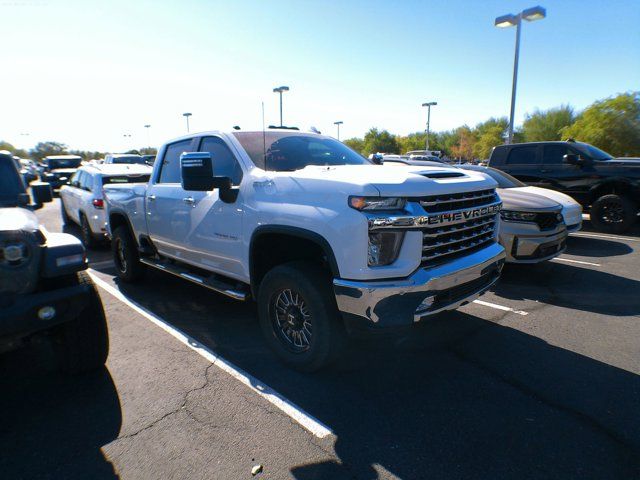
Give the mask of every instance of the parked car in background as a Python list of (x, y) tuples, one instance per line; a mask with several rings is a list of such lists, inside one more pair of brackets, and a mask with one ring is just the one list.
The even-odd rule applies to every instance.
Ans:
[(26, 185), (27, 185), (34, 181), (38, 179), (39, 173), (34, 162), (29, 159), (19, 158), (20, 166), (20, 172), (24, 180)]
[(579, 203), (569, 196), (558, 191), (540, 187), (528, 186), (505, 172), (491, 167), (487, 167), (472, 165), (461, 165), (460, 168), (467, 170), (479, 171), (492, 177), (498, 183), (500, 196), (503, 189), (512, 189), (515, 191), (540, 195), (550, 199), (558, 203), (562, 206), (562, 212), (563, 218), (569, 232), (580, 231), (582, 224), (582, 208)]
[(506, 172), (528, 185), (560, 191), (570, 196), (580, 203), (590, 214), (591, 222), (597, 230), (613, 233), (620, 233), (629, 229), (636, 221), (640, 199), (640, 159), (614, 158), (607, 153), (589, 144), (573, 141), (562, 142), (538, 142), (496, 146), (493, 150), (489, 160), (489, 166)]
[(50, 184), (35, 182), (31, 188), (31, 197), (27, 192), (11, 155), (6, 152), (0, 152), (0, 354), (26, 346), (31, 340), (50, 341), (62, 369), (71, 372), (77, 372), (99, 368), (105, 363), (108, 352), (108, 332), (102, 304), (97, 291), (90, 278), (83, 271), (87, 266), (84, 249), (79, 241), (72, 235), (49, 232), (42, 227), (33, 211), (52, 199)]
[(121, 184), (144, 183), (149, 182), (151, 167), (145, 165), (125, 164), (103, 164), (101, 165), (89, 165), (82, 167), (72, 176), (69, 185), (63, 186), (60, 191), (62, 220), (65, 225), (71, 222), (78, 224), (81, 228), (81, 236), (84, 246), (91, 249), (98, 241), (106, 239), (105, 217), (103, 189), (104, 185)]
[(146, 163), (144, 159), (141, 155), (135, 154), (107, 154), (103, 162), (105, 164), (136, 164), (145, 165)]
[(40, 174), (40, 179), (44, 182), (49, 183), (54, 191), (59, 190), (62, 186), (67, 184), (70, 178), (82, 164), (82, 157), (75, 155), (55, 155), (44, 157)]
[(153, 166), (154, 163), (156, 158), (156, 155), (142, 155), (142, 160), (143, 158), (144, 163), (150, 166)]

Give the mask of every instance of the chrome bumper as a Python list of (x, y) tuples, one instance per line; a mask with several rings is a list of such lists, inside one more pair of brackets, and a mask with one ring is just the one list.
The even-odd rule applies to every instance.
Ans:
[(333, 283), (338, 307), (347, 321), (354, 326), (369, 327), (391, 327), (407, 325), (444, 310), (451, 310), (471, 301), (483, 293), (497, 281), (504, 263), (505, 251), (499, 244), (492, 244), (482, 250), (444, 264), (429, 268), (420, 268), (409, 277), (395, 280), (371, 281), (354, 281), (339, 279), (334, 279)]

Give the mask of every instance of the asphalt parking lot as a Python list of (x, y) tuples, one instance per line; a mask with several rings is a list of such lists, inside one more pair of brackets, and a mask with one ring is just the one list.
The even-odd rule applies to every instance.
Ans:
[[(78, 377), (64, 377), (52, 370), (50, 353), (43, 344), (10, 354), (0, 359), (0, 475), (4, 478), (250, 478), (253, 465), (264, 466), (257, 478), (331, 479), (338, 478), (405, 478), (409, 479), (640, 478), (640, 228), (623, 236), (594, 233), (587, 222), (583, 231), (570, 237), (566, 254), (541, 266), (507, 266), (499, 284), (477, 302), (419, 325), (409, 333), (353, 342), (340, 364), (318, 374), (304, 375), (281, 366), (262, 341), (253, 304), (238, 303), (159, 272), (150, 272), (144, 284), (128, 285), (117, 282), (107, 247), (89, 251), (91, 273), (99, 285), (110, 328), (111, 350), (106, 370)], [(58, 199), (37, 213), (50, 231), (61, 231)]]

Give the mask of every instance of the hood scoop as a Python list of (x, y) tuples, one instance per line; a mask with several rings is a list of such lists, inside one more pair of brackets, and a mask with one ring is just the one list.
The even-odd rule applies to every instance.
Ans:
[(450, 178), (461, 177), (466, 175), (462, 172), (446, 171), (444, 172), (415, 172), (419, 175), (423, 176), (427, 178), (435, 179)]

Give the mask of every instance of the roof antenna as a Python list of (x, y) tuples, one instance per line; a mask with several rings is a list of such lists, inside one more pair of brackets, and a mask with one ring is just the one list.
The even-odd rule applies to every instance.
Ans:
[(264, 102), (264, 101), (261, 102), (262, 106), (262, 122), (263, 144), (263, 160), (265, 168), (265, 170), (267, 170), (266, 159), (266, 140), (265, 123)]

